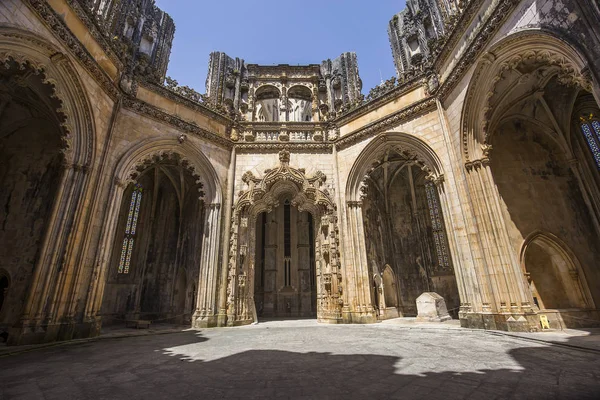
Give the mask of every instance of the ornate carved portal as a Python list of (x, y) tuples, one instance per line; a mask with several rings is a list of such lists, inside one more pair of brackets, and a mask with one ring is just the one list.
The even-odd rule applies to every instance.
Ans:
[(306, 177), (304, 169), (296, 169), (289, 165), (290, 156), (289, 151), (284, 150), (279, 153), (280, 164), (278, 168), (266, 170), (263, 178), (257, 178), (250, 172), (246, 172), (242, 179), (247, 186), (246, 190), (242, 191), (235, 206), (231, 223), (231, 231), (227, 295), (227, 326), (247, 324), (257, 320), (254, 296), (255, 285), (256, 235), (257, 216), (264, 212), (270, 212), (286, 201), (300, 212), (309, 212), (314, 222), (313, 229), (317, 315), (319, 322), (341, 323), (342, 298), (342, 278), (340, 268), (338, 245), (339, 247), (336, 207), (328, 191), (322, 187), (326, 177), (319, 171), (311, 177)]

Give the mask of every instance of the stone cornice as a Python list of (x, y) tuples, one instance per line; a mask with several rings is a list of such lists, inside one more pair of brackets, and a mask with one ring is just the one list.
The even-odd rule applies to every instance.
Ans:
[(255, 121), (240, 121), (239, 125), (246, 128), (265, 129), (275, 129), (285, 125), (288, 130), (305, 130), (303, 129), (314, 130), (325, 129), (329, 125), (329, 121), (304, 122), (300, 121), (279, 121), (275, 122)]
[(496, 8), (482, 26), (474, 40), (468, 45), (468, 49), (461, 57), (458, 63), (452, 70), (448, 77), (442, 84), (437, 94), (438, 97), (443, 100), (459, 82), (467, 71), (473, 64), (497, 31), (501, 25), (510, 15), (520, 0), (501, 0)]
[(203, 104), (189, 99), (162, 86), (155, 83), (140, 80), (137, 85), (141, 86), (175, 102), (183, 105), (206, 116), (211, 118), (218, 122), (228, 126), (234, 123), (232, 119), (216, 112)]
[(364, 127), (350, 133), (334, 141), (335, 146), (339, 149), (345, 148), (363, 139), (380, 133), (400, 124), (415, 118), (427, 112), (434, 110), (436, 107), (436, 97), (429, 97), (404, 108), (393, 114), (373, 122)]
[(435, 68), (437, 71), (450, 55), (464, 34), (485, 0), (471, 0), (462, 13), (460, 18), (454, 26), (442, 48), (442, 49), (434, 61)]
[(207, 130), (173, 115), (167, 113), (147, 103), (129, 98), (125, 98), (123, 102), (123, 107), (137, 113), (148, 117), (165, 124), (172, 126), (185, 133), (190, 133), (202, 138), (204, 138), (222, 147), (229, 149), (233, 148), (233, 142), (229, 139)]
[(331, 153), (333, 150), (333, 143), (315, 143), (283, 142), (267, 143), (261, 142), (263, 143), (235, 143), (234, 148), (241, 150), (253, 151), (274, 150), (281, 150), (288, 149), (296, 151), (302, 151), (324, 153)]
[(63, 21), (54, 10), (50, 7), (46, 1), (40, 0), (26, 0), (26, 4), (55, 35), (70, 51), (108, 95), (111, 99), (115, 100), (120, 96), (120, 92), (118, 88), (106, 73), (100, 67), (94, 58), (72, 33)]
[(102, 48), (108, 56), (111, 61), (116, 65), (119, 70), (123, 70), (123, 64), (116, 54), (111, 46), (111, 44), (99, 30), (96, 24), (86, 11), (80, 4), (79, 0), (64, 0), (75, 13), (79, 19), (86, 27), (93, 38)]
[(405, 83), (374, 99), (335, 118), (332, 122), (338, 126), (343, 125), (368, 113), (377, 108), (398, 98), (422, 85), (422, 81), (425, 75), (420, 74)]
[(301, 66), (296, 66), (285, 64), (269, 66), (254, 64), (247, 64), (248, 73), (251, 78), (259, 80), (265, 75), (276, 76), (280, 76), (284, 71), (286, 74), (307, 75), (311, 76), (320, 73), (320, 66), (317, 64), (312, 64)]

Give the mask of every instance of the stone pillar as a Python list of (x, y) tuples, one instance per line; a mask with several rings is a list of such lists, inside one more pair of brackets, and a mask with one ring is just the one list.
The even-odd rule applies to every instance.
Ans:
[(233, 222), (232, 215), (235, 178), (236, 150), (235, 146), (231, 152), (230, 161), (227, 178), (227, 192), (225, 200), (224, 225), (225, 225), (224, 234), (222, 254), (220, 283), (219, 294), (219, 308), (217, 322), (217, 326), (225, 326), (227, 322), (227, 305), (228, 293), (227, 295), (231, 247), (230, 246), (231, 235), (233, 228)]
[(477, 226), (479, 244), (484, 254), (478, 269), (482, 305), (473, 305), (473, 310), (481, 312), (483, 316), (483, 328), (507, 330), (507, 320), (512, 316), (532, 313), (532, 298), (527, 286), (517, 257), (511, 244), (499, 201), (499, 194), (495, 186), (489, 163), (489, 157), (487, 153), (483, 158), (466, 164), (469, 189)]
[(298, 281), (297, 286), (299, 300), (298, 305), (299, 314), (302, 316), (309, 316), (311, 311), (311, 299), (310, 254), (309, 231), (309, 224), (306, 220), (308, 214), (303, 212), (298, 212), (297, 216), (299, 220), (296, 226), (297, 238), (297, 251)]
[(196, 310), (193, 319), (193, 326), (197, 328), (206, 327), (212, 327), (217, 325), (217, 285), (218, 259), (221, 219), (221, 205), (218, 203), (213, 203), (206, 206), (201, 254), (200, 269), (200, 276), (197, 295)]
[(318, 90), (318, 82), (314, 85), (313, 89), (312, 104), (312, 122), (316, 122), (320, 121), (319, 112)]
[(369, 272), (366, 251), (362, 205), (362, 201), (348, 201), (346, 210), (348, 239), (350, 239), (350, 249), (346, 248), (346, 262), (345, 273), (348, 278), (351, 278), (347, 284), (347, 289), (351, 294), (348, 295), (348, 300), (350, 307), (350, 320), (344, 322), (354, 322), (365, 323), (376, 322), (376, 315), (371, 300)]
[(117, 179), (115, 179), (114, 184), (110, 191), (104, 228), (101, 233), (96, 257), (94, 261), (94, 267), (88, 293), (88, 299), (84, 313), (84, 321), (93, 325), (95, 330), (92, 335), (99, 334), (101, 321), (97, 316), (100, 312), (107, 275), (117, 229), (118, 219), (121, 209), (123, 196), (128, 182)]
[[(76, 291), (76, 285), (81, 267), (74, 259), (81, 242), (79, 237), (71, 237), (65, 247), (59, 254), (63, 254), (62, 263), (59, 268), (55, 283), (49, 292), (47, 301), (51, 304), (48, 314), (46, 318), (49, 322), (57, 324), (67, 322), (74, 323), (74, 316), (76, 299), (72, 296)], [(72, 220), (65, 233), (70, 235), (70, 232), (78, 227), (85, 210), (80, 204), (81, 199), (81, 195), (84, 191), (88, 179), (88, 167), (77, 165), (73, 165), (72, 185), (68, 196), (69, 202), (66, 214), (72, 216)], [(62, 339), (69, 339), (70, 337), (62, 337)]]
[(64, 310), (57, 301), (57, 297), (63, 294), (65, 282), (64, 277), (59, 281), (62, 269), (68, 261), (67, 256), (71, 254), (76, 238), (71, 235), (71, 230), (75, 222), (83, 211), (80, 202), (80, 196), (83, 192), (87, 170), (83, 166), (65, 163), (62, 169), (59, 186), (42, 243), (39, 259), (34, 269), (32, 278), (24, 309), (19, 326), (11, 330), (10, 339), (11, 344), (24, 344), (48, 340), (56, 340), (59, 326), (54, 324), (50, 331), (42, 326), (60, 319), (57, 313)]

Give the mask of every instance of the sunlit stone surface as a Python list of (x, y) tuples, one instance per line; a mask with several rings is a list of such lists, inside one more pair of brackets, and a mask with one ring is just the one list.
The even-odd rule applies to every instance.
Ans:
[(412, 328), (394, 323), (343, 326), (321, 325), (312, 320), (267, 322), (245, 327), (211, 329), (145, 337), (109, 340), (45, 349), (0, 359), (3, 369), (0, 397), (4, 399), (81, 399), (266, 398), (359, 399), (363, 398), (492, 399), (592, 399), (600, 393), (600, 359), (597, 352), (587, 352), (478, 331), (457, 330), (456, 324), (435, 324), (426, 328), (416, 323)]

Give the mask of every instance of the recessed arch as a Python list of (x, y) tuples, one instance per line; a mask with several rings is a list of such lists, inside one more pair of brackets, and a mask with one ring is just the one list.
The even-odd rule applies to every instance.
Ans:
[(287, 94), (288, 98), (295, 98), (310, 101), (312, 100), (312, 92), (310, 88), (306, 86), (302, 85), (295, 85), (291, 87), (287, 90)]
[(346, 201), (360, 201), (361, 191), (365, 177), (373, 167), (373, 163), (377, 162), (382, 154), (388, 149), (393, 148), (414, 158), (421, 169), (423, 169), (431, 179), (436, 179), (443, 180), (443, 171), (441, 162), (438, 156), (428, 145), (418, 138), (409, 134), (397, 132), (388, 132), (377, 136), (364, 148), (354, 163), (350, 171), (346, 186)]
[(542, 30), (524, 30), (506, 37), (497, 43), (483, 55), (479, 59), (467, 90), (466, 98), (463, 104), (461, 125), (463, 148), (462, 154), (464, 162), (476, 160), (484, 156), (489, 143), (489, 135), (491, 131), (489, 124), (490, 112), (496, 108), (490, 106), (489, 101), (495, 94), (496, 85), (502, 80), (502, 76), (505, 72), (516, 69), (525, 62), (534, 62), (552, 67), (551, 76), (546, 77), (546, 82), (553, 76), (557, 76), (559, 82), (568, 85), (576, 85), (591, 91), (592, 85), (591, 78), (585, 73), (588, 63), (586, 59), (578, 49), (570, 43)]
[(221, 203), (222, 199), (222, 188), (220, 180), (214, 168), (211, 163), (203, 152), (187, 140), (182, 141), (178, 138), (162, 138), (160, 139), (150, 139), (143, 141), (129, 149), (121, 158), (115, 169), (114, 176), (115, 180), (124, 184), (134, 181), (139, 174), (144, 170), (146, 166), (151, 164), (158, 160), (167, 158), (178, 157), (183, 165), (196, 177), (201, 180), (204, 188), (204, 198), (207, 203)]
[[(538, 305), (542, 308), (595, 308), (594, 301), (588, 286), (584, 271), (578, 259), (565, 242), (552, 233), (540, 230), (536, 230), (527, 236), (523, 242), (520, 253), (520, 261), (523, 272), (527, 277), (533, 297), (540, 296)], [(535, 256), (539, 254), (545, 258), (544, 271), (540, 271), (532, 264), (536, 261)], [(550, 282), (560, 287), (541, 287), (538, 278), (548, 280), (553, 277), (556, 282)], [(555, 296), (563, 294), (564, 299), (543, 299), (548, 294)]]
[(255, 89), (255, 96), (256, 100), (260, 100), (277, 98), (281, 98), (281, 90), (274, 85), (270, 84), (264, 84)]
[(93, 165), (95, 154), (95, 128), (91, 105), (86, 91), (71, 60), (59, 49), (37, 34), (7, 25), (0, 25), (0, 62), (11, 60), (23, 66), (28, 65), (43, 76), (44, 81), (52, 85), (55, 97), (61, 102), (60, 112), (65, 115), (65, 120), (62, 124), (64, 131), (65, 157), (68, 163), (89, 167)]
[[(290, 152), (283, 149), (279, 154), (280, 166), (265, 171), (265, 176), (257, 177), (249, 171), (243, 175), (242, 180), (247, 186), (239, 195), (234, 207), (231, 223), (231, 237), (229, 251), (227, 301), (227, 325), (247, 324), (255, 320), (260, 310), (255, 303), (256, 234), (257, 215), (279, 209), (282, 204), (287, 208), (295, 207), (301, 212), (308, 212), (312, 217), (313, 228), (310, 234), (314, 243), (316, 266), (316, 286), (319, 300), (316, 312), (319, 321), (336, 323), (341, 320), (341, 279), (337, 247), (337, 228), (336, 205), (328, 192), (323, 186), (326, 176), (318, 171), (311, 177), (306, 176), (305, 170), (289, 166)], [(286, 287), (289, 287), (290, 268), (286, 258), (284, 269), (286, 280)], [(289, 224), (286, 220), (289, 216), (284, 218), (283, 225)], [(270, 239), (276, 237), (269, 234)], [(290, 257), (289, 262), (294, 264)]]

